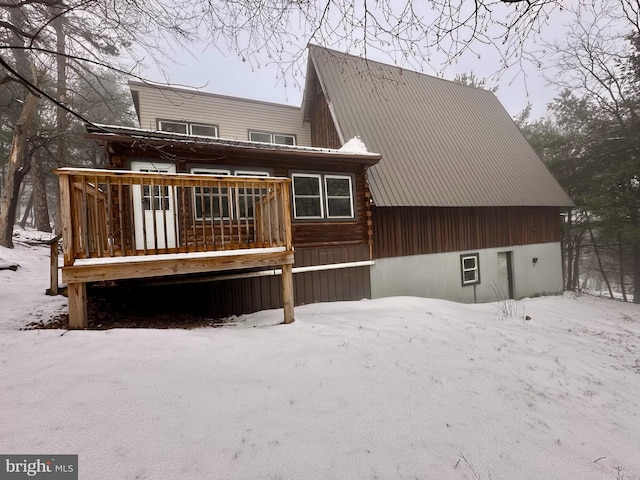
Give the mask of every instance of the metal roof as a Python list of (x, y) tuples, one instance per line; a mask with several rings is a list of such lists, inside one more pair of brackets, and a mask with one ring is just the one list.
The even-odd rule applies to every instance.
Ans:
[(572, 202), (523, 136), (514, 122), (493, 93), (453, 82), (311, 45), (309, 49), (309, 56), (334, 117), (339, 136), (345, 141), (358, 135), (370, 150), (382, 154), (382, 161), (369, 169), (369, 182), (374, 201), (379, 206), (572, 206)]

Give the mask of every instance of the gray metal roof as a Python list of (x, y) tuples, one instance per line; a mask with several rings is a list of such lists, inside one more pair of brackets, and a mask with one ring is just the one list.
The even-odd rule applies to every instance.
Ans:
[(369, 179), (373, 198), (377, 206), (572, 206), (572, 202), (528, 143), (493, 93), (453, 82), (311, 45), (309, 49), (309, 56), (334, 115), (338, 132), (343, 143), (358, 135), (369, 149), (382, 155), (382, 161), (369, 169)]

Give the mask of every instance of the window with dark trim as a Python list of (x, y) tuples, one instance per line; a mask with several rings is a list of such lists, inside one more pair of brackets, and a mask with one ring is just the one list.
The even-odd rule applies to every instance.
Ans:
[(158, 120), (158, 129), (162, 131), (197, 136), (218, 138), (218, 129), (217, 125), (189, 122), (169, 120)]
[(480, 284), (479, 253), (475, 253), (471, 254), (464, 254), (460, 255), (461, 271), (462, 286)]
[(259, 131), (249, 131), (249, 139), (250, 141), (266, 143), (284, 145), (296, 145), (296, 136), (292, 134), (283, 134), (267, 132)]
[(349, 219), (354, 218), (353, 193), (353, 184), (352, 177), (348, 175), (343, 175), (312, 173), (292, 173), (292, 187), (294, 219)]

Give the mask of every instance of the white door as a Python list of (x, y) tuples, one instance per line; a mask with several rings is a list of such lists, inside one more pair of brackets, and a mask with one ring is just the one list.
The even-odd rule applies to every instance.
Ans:
[[(177, 243), (176, 234), (176, 218), (174, 200), (174, 188), (168, 185), (162, 186), (159, 182), (133, 187), (135, 237), (136, 249), (144, 249), (146, 240), (146, 249), (152, 249), (175, 248)], [(131, 170), (143, 172), (176, 173), (175, 164), (151, 162), (131, 162)]]

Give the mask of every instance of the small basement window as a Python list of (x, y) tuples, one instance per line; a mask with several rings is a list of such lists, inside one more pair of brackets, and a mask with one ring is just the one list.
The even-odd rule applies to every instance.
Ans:
[(478, 253), (473, 254), (464, 254), (460, 256), (461, 266), (461, 271), (462, 285), (464, 286), (469, 285), (480, 284), (479, 257)]

